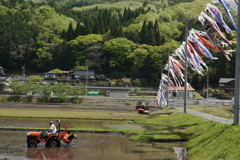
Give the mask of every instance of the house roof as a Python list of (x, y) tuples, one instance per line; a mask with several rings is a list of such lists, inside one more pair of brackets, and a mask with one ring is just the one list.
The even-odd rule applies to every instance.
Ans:
[(77, 70), (73, 73), (76, 75), (94, 75), (94, 71), (86, 70)]
[(48, 71), (50, 72), (44, 73), (47, 74), (56, 74), (52, 71)]
[(9, 76), (0, 76), (0, 81), (11, 81), (13, 79)]
[(63, 74), (69, 74), (70, 71), (62, 71)]
[(235, 78), (220, 78), (219, 83), (229, 83), (231, 81), (235, 80)]
[(4, 81), (9, 77), (0, 77), (0, 81)]
[[(175, 87), (175, 88), (171, 86), (169, 87), (169, 91), (184, 91), (184, 89), (185, 91), (184, 86), (179, 87)], [(187, 87), (187, 91), (194, 91), (196, 90), (192, 87)]]
[(91, 89), (104, 90), (133, 90), (133, 88), (129, 87), (107, 87), (93, 86), (87, 86), (87, 89)]

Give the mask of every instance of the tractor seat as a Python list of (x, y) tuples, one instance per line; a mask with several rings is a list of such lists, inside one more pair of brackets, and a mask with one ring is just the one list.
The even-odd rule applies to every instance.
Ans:
[(44, 136), (44, 132), (42, 130), (40, 133), (40, 138), (41, 140)]

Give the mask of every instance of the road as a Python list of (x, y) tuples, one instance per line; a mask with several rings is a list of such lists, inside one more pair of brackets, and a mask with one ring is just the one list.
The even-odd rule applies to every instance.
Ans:
[[(195, 115), (209, 120), (222, 123), (227, 124), (233, 124), (233, 120), (228, 119), (219, 117), (217, 116), (207, 114), (195, 111), (188, 109), (187, 108), (187, 113)], [(177, 107), (176, 108), (181, 110), (182, 112), (183, 110), (183, 108)]]

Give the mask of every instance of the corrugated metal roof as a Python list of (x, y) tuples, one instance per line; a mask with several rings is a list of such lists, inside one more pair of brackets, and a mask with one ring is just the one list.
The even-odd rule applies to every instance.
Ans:
[(83, 70), (77, 70), (73, 73), (76, 75), (94, 75), (94, 71), (87, 70), (89, 71)]
[(62, 71), (63, 74), (67, 74), (71, 71)]
[(0, 77), (0, 81), (4, 81), (9, 77)]
[[(175, 88), (170, 86), (169, 89), (169, 91), (184, 91), (184, 86), (179, 87), (175, 87)], [(196, 90), (192, 87), (187, 87), (187, 91), (194, 91)]]
[(52, 71), (48, 71), (50, 72), (44, 73), (47, 74), (56, 74)]
[(231, 81), (235, 80), (235, 78), (220, 78), (219, 83), (227, 83)]
[(12, 77), (8, 76), (3, 76), (5, 77), (0, 77), (0, 81), (12, 81), (13, 80)]
[(102, 90), (100, 89), (105, 90), (133, 90), (133, 88), (129, 87), (107, 87), (93, 86), (87, 86), (87, 89), (97, 89)]

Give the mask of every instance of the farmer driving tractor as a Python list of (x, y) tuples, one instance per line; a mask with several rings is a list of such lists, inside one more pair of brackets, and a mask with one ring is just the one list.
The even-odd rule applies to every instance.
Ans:
[(141, 108), (144, 109), (145, 109), (145, 105), (144, 100), (141, 105)]
[(47, 130), (43, 138), (42, 139), (44, 142), (45, 140), (45, 139), (51, 135), (56, 134), (57, 129), (56, 128), (54, 124), (53, 125), (53, 121), (50, 121), (49, 124), (50, 126), (49, 130)]
[(53, 125), (53, 121), (50, 121), (49, 123), (50, 127), (48, 131), (46, 131), (46, 136), (48, 136), (56, 133), (57, 130), (54, 124)]
[(27, 135), (27, 146), (30, 148), (36, 148), (39, 143), (45, 144), (46, 147), (60, 147), (61, 143), (61, 140), (67, 144), (69, 144), (71, 143), (73, 138), (77, 138), (77, 136), (67, 130), (69, 127), (67, 124), (62, 132), (60, 129), (60, 121), (58, 118), (57, 122), (57, 126), (56, 128), (52, 121), (49, 122), (50, 127), (49, 130), (46, 131), (42, 130), (34, 132), (28, 132)]

